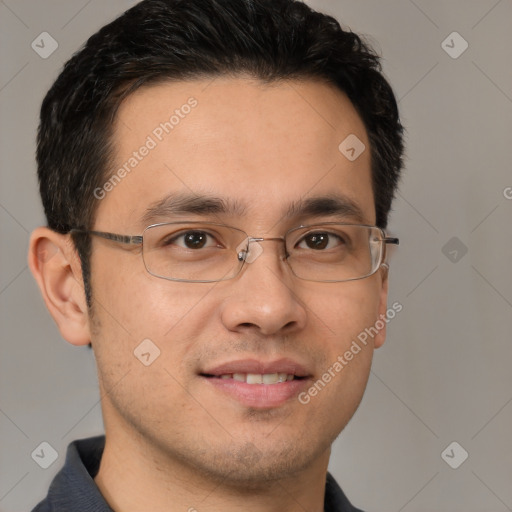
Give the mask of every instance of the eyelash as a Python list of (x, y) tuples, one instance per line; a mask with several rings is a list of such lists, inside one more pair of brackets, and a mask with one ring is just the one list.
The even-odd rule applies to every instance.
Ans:
[[(194, 230), (190, 230), (175, 234), (170, 237), (168, 237), (161, 242), (162, 246), (176, 245), (182, 247), (182, 245), (176, 243), (177, 240), (182, 239), (183, 241), (183, 246), (186, 244), (185, 239), (188, 235), (194, 235), (205, 236), (217, 242), (217, 246), (221, 245), (218, 241), (218, 236), (206, 231)], [(294, 247), (295, 247), (304, 242), (310, 237), (322, 235), (326, 235), (329, 239), (328, 243), (330, 243), (333, 238), (341, 242), (337, 245), (347, 245), (347, 240), (338, 234), (326, 231), (312, 231), (305, 234), (295, 243)]]

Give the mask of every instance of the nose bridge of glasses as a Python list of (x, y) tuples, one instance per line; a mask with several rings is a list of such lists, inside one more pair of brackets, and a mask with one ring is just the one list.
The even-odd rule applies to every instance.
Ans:
[(250, 237), (249, 235), (248, 239), (248, 243), (252, 242), (271, 241), (284, 241), (285, 239), (285, 237), (284, 236), (276, 237)]
[(260, 242), (269, 241), (278, 241), (285, 242), (285, 237), (256, 237), (248, 236), (245, 242), (245, 247), (237, 247), (237, 254), (239, 261), (243, 261), (246, 263), (251, 263), (255, 261), (263, 252), (263, 248), (260, 244)]

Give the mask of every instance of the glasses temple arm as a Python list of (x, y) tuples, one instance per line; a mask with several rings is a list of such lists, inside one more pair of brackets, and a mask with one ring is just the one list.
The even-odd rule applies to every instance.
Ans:
[(127, 244), (141, 245), (143, 241), (143, 237), (139, 235), (122, 235), (113, 233), (91, 230), (90, 231), (77, 229), (71, 229), (69, 233), (79, 233), (92, 235), (117, 242)]

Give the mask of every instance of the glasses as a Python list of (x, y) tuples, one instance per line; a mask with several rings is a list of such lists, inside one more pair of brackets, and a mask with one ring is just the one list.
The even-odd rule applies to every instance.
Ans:
[(190, 282), (215, 282), (228, 280), (237, 276), (246, 263), (252, 263), (263, 251), (260, 241), (278, 241), (284, 243), (284, 254), (282, 258), (288, 265), (294, 275), (303, 280), (319, 282), (342, 282), (362, 279), (373, 275), (385, 261), (386, 244), (399, 244), (399, 239), (387, 237), (382, 229), (375, 226), (331, 222), (297, 227), (286, 232), (284, 236), (270, 238), (252, 237), (240, 229), (221, 224), (189, 221), (154, 224), (146, 228), (142, 235), (130, 236), (98, 231), (72, 229), (70, 233), (94, 235), (114, 242), (141, 246), (144, 265), (148, 272), (153, 276), (173, 281)]

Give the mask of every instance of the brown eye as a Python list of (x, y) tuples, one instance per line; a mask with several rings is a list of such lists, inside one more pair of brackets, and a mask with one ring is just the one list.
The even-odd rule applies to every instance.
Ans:
[(184, 244), (187, 248), (194, 249), (198, 249), (204, 247), (207, 242), (207, 235), (202, 232), (190, 232), (183, 235)]
[(169, 246), (174, 245), (186, 249), (191, 249), (195, 250), (202, 249), (206, 247), (213, 247), (217, 245), (213, 237), (209, 234), (203, 231), (191, 231), (183, 232), (177, 235), (173, 235), (165, 238), (164, 246)]
[(329, 249), (339, 245), (344, 242), (339, 236), (331, 233), (323, 232), (308, 233), (299, 243), (297, 247), (307, 249), (320, 250)]

